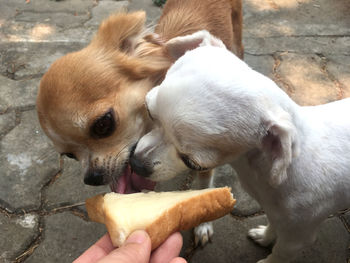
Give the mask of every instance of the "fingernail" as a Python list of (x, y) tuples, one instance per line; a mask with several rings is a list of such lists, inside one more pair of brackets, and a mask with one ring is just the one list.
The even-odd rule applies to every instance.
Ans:
[(148, 237), (148, 235), (145, 231), (141, 230), (136, 230), (138, 231), (133, 232), (127, 239), (125, 243), (125, 244), (132, 243), (136, 243), (141, 244), (145, 242)]

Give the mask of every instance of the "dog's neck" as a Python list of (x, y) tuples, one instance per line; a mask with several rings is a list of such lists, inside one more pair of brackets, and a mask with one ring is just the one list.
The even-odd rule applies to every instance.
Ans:
[[(249, 77), (247, 89), (248, 96), (253, 103), (251, 109), (256, 117), (246, 122), (255, 122), (249, 127), (255, 127), (256, 131), (249, 134), (257, 134), (251, 137), (252, 144), (247, 147), (244, 152), (232, 161), (231, 163), (234, 168), (239, 170), (239, 174), (246, 176), (250, 176), (269, 177), (263, 182), (267, 182), (267, 187), (278, 185), (285, 180), (286, 176), (287, 170), (292, 161), (298, 154), (300, 141), (304, 139), (307, 124), (303, 119), (303, 113), (302, 108), (298, 105), (282, 90), (271, 80), (252, 70), (246, 75)], [(279, 170), (276, 174), (276, 169)]]

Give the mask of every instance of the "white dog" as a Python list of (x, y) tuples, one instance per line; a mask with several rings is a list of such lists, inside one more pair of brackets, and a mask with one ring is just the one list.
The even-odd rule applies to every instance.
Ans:
[(242, 185), (248, 193), (258, 201), (266, 213), (270, 223), (266, 226), (259, 226), (249, 231), (248, 235), (264, 247), (276, 241), (270, 256), (258, 262), (271, 263), (286, 263), (293, 259), (298, 251), (315, 240), (315, 235), (318, 225), (333, 212), (350, 207), (350, 118), (343, 115), (350, 110), (350, 98), (320, 106), (300, 107), (289, 98), (273, 81), (253, 70), (225, 48), (220, 42), (208, 33), (203, 31), (194, 35), (174, 39), (174, 48), (181, 55), (187, 49), (202, 46), (186, 53), (170, 68), (163, 83), (149, 92), (146, 97), (146, 102), (150, 116), (158, 126), (139, 140), (133, 156), (151, 171), (150, 179), (157, 180), (168, 179), (188, 169), (203, 170), (230, 163), (238, 173)]

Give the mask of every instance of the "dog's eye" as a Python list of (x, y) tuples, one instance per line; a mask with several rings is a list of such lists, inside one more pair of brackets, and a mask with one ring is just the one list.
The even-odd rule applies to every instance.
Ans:
[(60, 155), (65, 156), (72, 159), (78, 160), (74, 154), (70, 153), (63, 153)]
[(102, 116), (97, 119), (91, 127), (90, 132), (91, 136), (94, 138), (104, 138), (110, 136), (114, 131), (116, 126), (114, 116), (114, 112), (112, 109), (106, 113)]
[(192, 160), (186, 155), (184, 154), (180, 154), (180, 157), (184, 163), (187, 167), (193, 170), (200, 171), (207, 170), (207, 168), (204, 168), (200, 166)]

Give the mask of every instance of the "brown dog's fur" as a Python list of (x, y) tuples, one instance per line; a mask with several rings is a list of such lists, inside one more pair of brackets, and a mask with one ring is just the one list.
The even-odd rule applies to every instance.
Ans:
[[(60, 153), (73, 153), (83, 166), (84, 173), (88, 174), (97, 170), (101, 171), (105, 177), (104, 184), (114, 180), (122, 173), (129, 158), (131, 146), (136, 143), (141, 136), (147, 132), (152, 124), (146, 112), (144, 105), (144, 97), (147, 92), (164, 78), (166, 71), (174, 61), (166, 49), (166, 42), (174, 37), (188, 34), (205, 29), (222, 40), (226, 46), (239, 56), (243, 58), (242, 35), (242, 12), (241, 0), (168, 0), (154, 34), (144, 27), (145, 19), (145, 12), (123, 13), (112, 15), (101, 24), (96, 35), (88, 46), (80, 51), (68, 54), (55, 62), (41, 80), (37, 103), (38, 116), (43, 129), (53, 142)], [(97, 139), (91, 135), (91, 126), (99, 117), (104, 115), (108, 110), (113, 111), (116, 127), (115, 131), (108, 137)]]

